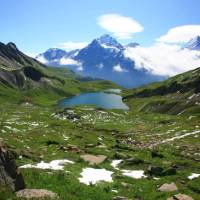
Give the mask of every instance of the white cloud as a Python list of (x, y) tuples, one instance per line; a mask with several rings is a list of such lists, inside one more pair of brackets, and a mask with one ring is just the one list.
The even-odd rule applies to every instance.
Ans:
[(67, 66), (73, 65), (71, 66), (76, 66), (76, 70), (79, 71), (83, 71), (84, 69), (82, 65), (82, 63), (70, 58), (65, 58), (64, 56), (62, 59), (61, 57), (60, 64), (60, 65), (64, 65), (66, 66), (69, 65)]
[(35, 58), (38, 54), (39, 53), (28, 52), (26, 52), (24, 53), (30, 57)]
[(48, 62), (44, 57), (43, 55), (40, 55), (35, 58), (40, 62), (44, 64), (47, 64)]
[(128, 39), (132, 38), (132, 34), (135, 33), (143, 31), (143, 28), (137, 21), (130, 17), (126, 17), (118, 14), (106, 14), (99, 17), (98, 18), (98, 24), (104, 29), (114, 34), (117, 38), (122, 39)]
[(96, 65), (97, 68), (102, 69), (104, 67), (103, 63), (98, 64), (100, 65)]
[(75, 42), (69, 41), (67, 42), (61, 43), (58, 45), (59, 47), (64, 49), (69, 50), (81, 49), (87, 46), (89, 44), (86, 42)]
[(136, 68), (140, 69), (143, 68), (154, 74), (161, 75), (167, 75), (172, 76), (193, 69), (200, 67), (200, 51), (192, 51), (188, 49), (182, 49), (180, 46), (161, 43), (157, 43), (151, 47), (144, 48), (139, 46), (135, 48), (127, 48), (125, 51), (125, 56), (130, 58), (134, 60), (135, 62)]
[(116, 72), (129, 72), (125, 69), (123, 69), (120, 65), (116, 65), (113, 67), (113, 71)]
[(156, 40), (160, 42), (172, 43), (176, 43), (187, 42), (191, 39), (198, 35), (200, 35), (200, 25), (184, 25), (186, 26), (181, 26), (175, 27), (169, 30), (167, 34), (162, 36), (161, 37)]

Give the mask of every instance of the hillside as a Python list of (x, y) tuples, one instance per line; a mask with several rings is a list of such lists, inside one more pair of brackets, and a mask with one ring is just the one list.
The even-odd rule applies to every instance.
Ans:
[(34, 101), (38, 103), (52, 102), (59, 99), (58, 98), (70, 96), (81, 92), (82, 91), (96, 90), (111, 87), (116, 87), (116, 85), (108, 81), (89, 79), (84, 78), (65, 68), (58, 68), (48, 67), (44, 65), (36, 60), (27, 56), (20, 51), (18, 49), (15, 44), (11, 43), (5, 44), (1, 43), (0, 46), (0, 94), (1, 100), (21, 101)]
[(200, 109), (200, 68), (178, 75), (167, 80), (159, 83), (154, 83), (146, 86), (131, 90), (126, 90), (124, 94), (124, 100), (130, 104), (134, 102), (138, 101), (145, 102), (140, 105), (137, 109), (144, 112), (149, 111), (164, 113), (174, 114), (189, 113), (199, 113)]

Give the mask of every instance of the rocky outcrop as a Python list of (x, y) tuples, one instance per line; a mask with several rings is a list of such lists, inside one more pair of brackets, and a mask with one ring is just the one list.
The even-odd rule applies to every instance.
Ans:
[(21, 199), (29, 199), (33, 200), (46, 199), (58, 199), (58, 197), (56, 193), (43, 189), (23, 189), (25, 190), (18, 191), (16, 194), (17, 197)]
[(25, 188), (25, 185), (23, 177), (18, 168), (15, 161), (16, 155), (14, 152), (6, 148), (4, 145), (0, 144), (0, 190), (4, 190), (17, 191)]
[(158, 188), (158, 191), (164, 192), (168, 192), (177, 191), (178, 189), (175, 183), (171, 182), (173, 183), (168, 184), (166, 183), (162, 185)]
[(25, 87), (26, 78), (24, 74), (21, 69), (11, 70), (0, 69), (0, 83), (1, 83), (14, 88), (17, 87), (17, 88), (21, 88), (21, 89)]

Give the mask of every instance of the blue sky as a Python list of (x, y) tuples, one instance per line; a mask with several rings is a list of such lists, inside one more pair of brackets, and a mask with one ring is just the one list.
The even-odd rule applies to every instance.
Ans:
[(0, 41), (6, 43), (10, 41), (15, 42), (22, 51), (30, 53), (37, 53), (42, 52), (51, 47), (57, 46), (61, 43), (70, 41), (73, 42), (89, 42), (93, 39), (105, 33), (109, 33), (106, 29), (99, 25), (98, 20), (100, 16), (108, 14), (116, 14), (120, 16), (125, 16), (133, 19), (143, 27), (143, 31), (131, 35), (131, 38), (127, 39), (120, 39), (120, 42), (125, 43), (133, 41), (139, 42), (142, 46), (149, 46), (153, 44), (156, 39), (166, 34), (168, 30), (174, 27), (186, 25), (200, 25), (200, 17), (199, 12), (200, 4), (200, 0), (7, 0), (5, 1), (1, 1), (0, 14), (1, 34)]

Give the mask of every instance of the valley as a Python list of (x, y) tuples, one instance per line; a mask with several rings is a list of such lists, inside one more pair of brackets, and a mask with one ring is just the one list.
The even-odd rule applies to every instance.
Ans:
[[(199, 178), (188, 179), (193, 173), (200, 174), (199, 165), (200, 155), (199, 142), (200, 138), (199, 119), (199, 115), (194, 114), (186, 115), (173, 115), (149, 113), (145, 114), (136, 111), (110, 110), (97, 109), (85, 106), (69, 109), (62, 111), (48, 107), (44, 108), (30, 103), (24, 103), (16, 105), (11, 105), (8, 107), (1, 105), (1, 138), (12, 150), (16, 151), (18, 156), (17, 160), (18, 166), (22, 166), (21, 170), (26, 182), (27, 188), (44, 188), (55, 192), (59, 195), (61, 199), (112, 199), (117, 196), (123, 196), (129, 199), (166, 199), (177, 192), (186, 194), (191, 196), (197, 200), (199, 196)], [(88, 185), (80, 182), (81, 174), (83, 170), (88, 168), (99, 169), (104, 169), (113, 173), (108, 182), (102, 173), (101, 180)], [(62, 160), (66, 159), (73, 163), (63, 164), (61, 170), (54, 170), (54, 168), (41, 168), (35, 169), (31, 167), (22, 168), (28, 164), (35, 164), (43, 162), (48, 163), (54, 160)], [(87, 154), (96, 156), (101, 155), (105, 155), (105, 160), (96, 164), (91, 164), (80, 157)], [(165, 183), (170, 183), (173, 182), (178, 186), (178, 191), (170, 192), (162, 192), (158, 191), (158, 187)], [(123, 170), (127, 170), (127, 172), (134, 174), (135, 170), (145, 173), (145, 177), (130, 175), (124, 175)], [(11, 193), (1, 193), (1, 199), (14, 198)], [(92, 182), (91, 177), (96, 176), (91, 171), (86, 179)], [(163, 171), (155, 170), (151, 170), (152, 167), (159, 167)], [(112, 162), (120, 163), (112, 166)]]
[[(0, 143), (13, 152), (16, 158), (16, 162), (23, 176), (27, 189), (46, 189), (55, 193), (59, 199), (64, 200), (140, 200), (151, 200), (177, 198), (181, 199), (184, 193), (184, 198), (198, 200), (200, 192), (200, 150), (199, 146), (200, 138), (200, 97), (199, 82), (200, 72), (199, 68), (171, 78), (167, 80), (132, 89), (125, 89), (109, 81), (82, 77), (67, 69), (48, 67), (25, 55), (14, 46), (10, 44), (5, 46), (1, 49), (0, 88)], [(66, 108), (57, 106), (59, 99), (77, 97), (81, 94), (103, 94), (120, 95), (120, 101), (130, 109), (107, 109), (93, 105), (79, 105)], [(21, 199), (7, 185), (0, 193), (0, 200), (10, 199), (17, 200)]]

